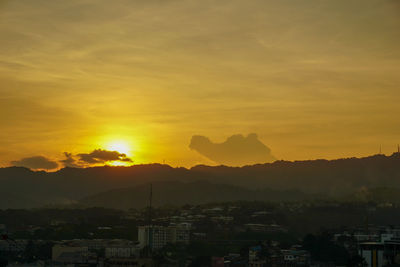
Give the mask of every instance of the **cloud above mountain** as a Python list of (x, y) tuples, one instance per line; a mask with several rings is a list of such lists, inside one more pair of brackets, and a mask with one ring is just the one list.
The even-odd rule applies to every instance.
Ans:
[(90, 153), (83, 153), (76, 155), (78, 156), (80, 161), (87, 163), (92, 164), (104, 163), (110, 161), (115, 161), (132, 162), (132, 160), (131, 159), (127, 157), (127, 155), (123, 153), (119, 153), (118, 151), (111, 151), (100, 149), (96, 149)]
[(123, 153), (116, 151), (112, 151), (101, 149), (96, 149), (89, 153), (80, 153), (75, 155), (68, 152), (64, 152), (65, 159), (59, 161), (66, 167), (78, 168), (91, 166), (94, 165), (104, 164), (115, 161), (126, 162), (132, 163), (133, 160)]
[(272, 162), (277, 159), (271, 154), (271, 150), (259, 140), (257, 134), (252, 133), (245, 137), (241, 134), (233, 135), (225, 141), (221, 143), (214, 143), (207, 137), (198, 135), (194, 135), (191, 140), (189, 147), (202, 155), (215, 162), (220, 164), (234, 166), (241, 166), (249, 164)]
[(61, 163), (66, 167), (77, 168), (81, 167), (78, 163), (76, 159), (74, 158), (73, 154), (68, 152), (64, 152), (64, 154), (66, 158), (64, 160), (60, 160)]
[(49, 170), (58, 168), (58, 166), (57, 162), (51, 160), (43, 156), (35, 156), (31, 157), (23, 158), (22, 159), (9, 162), (13, 165), (20, 167), (24, 167), (32, 169), (42, 169)]

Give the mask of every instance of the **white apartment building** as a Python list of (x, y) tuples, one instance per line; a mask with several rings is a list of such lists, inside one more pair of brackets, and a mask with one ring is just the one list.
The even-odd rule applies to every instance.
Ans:
[(167, 226), (139, 226), (138, 231), (138, 235), (139, 245), (141, 249), (147, 246), (153, 249), (159, 249), (163, 247), (169, 243), (189, 243), (190, 239), (190, 226), (186, 224), (182, 225), (176, 225), (165, 227)]

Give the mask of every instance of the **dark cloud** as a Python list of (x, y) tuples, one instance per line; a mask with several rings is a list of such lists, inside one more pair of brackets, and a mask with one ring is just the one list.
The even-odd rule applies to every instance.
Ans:
[(64, 152), (64, 154), (66, 158), (67, 159), (61, 160), (60, 161), (65, 167), (69, 167), (76, 168), (81, 167), (77, 162), (75, 158), (73, 157), (72, 153)]
[(213, 143), (207, 137), (196, 135), (192, 137), (189, 147), (211, 160), (217, 163), (226, 165), (237, 166), (242, 166), (248, 164), (271, 162), (275, 160), (275, 157), (271, 154), (271, 150), (259, 140), (256, 134), (252, 133), (245, 137), (241, 134), (230, 136), (224, 143)]
[(118, 151), (110, 151), (101, 149), (97, 149), (89, 153), (80, 153), (75, 155), (68, 152), (64, 152), (65, 159), (59, 161), (66, 167), (81, 168), (89, 166), (95, 164), (104, 164), (108, 162), (114, 161), (129, 162), (133, 162), (127, 155), (123, 153), (119, 153)]
[(41, 156), (32, 156), (34, 157), (29, 157), (14, 161), (10, 161), (12, 165), (22, 167), (26, 167), (32, 169), (44, 169), (48, 170), (57, 168), (58, 166), (57, 162), (53, 161), (50, 160), (45, 157)]
[(99, 149), (97, 149), (89, 153), (83, 153), (76, 155), (79, 157), (79, 161), (84, 162), (82, 163), (94, 164), (105, 163), (111, 161), (113, 161), (134, 162), (129, 158), (128, 158), (126, 154), (122, 153), (120, 153), (117, 151), (111, 151)]

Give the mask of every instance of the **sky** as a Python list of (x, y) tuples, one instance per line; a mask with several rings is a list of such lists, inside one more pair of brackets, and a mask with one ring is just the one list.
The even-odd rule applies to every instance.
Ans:
[[(0, 166), (9, 166), (30, 158), (55, 162), (60, 166), (67, 160), (97, 159), (96, 155), (116, 157), (129, 164), (159, 162), (177, 166), (218, 163), (190, 148), (191, 137), (201, 135), (216, 143), (222, 144), (239, 133), (245, 137), (254, 132), (276, 159), (297, 160), (324, 158), (359, 157), (378, 153), (381, 146), (383, 153), (391, 154), (400, 142), (400, 0), (394, 0), (196, 0), (73, 0), (65, 1), (43, 0), (0, 0)], [(117, 150), (121, 155), (103, 153)]]

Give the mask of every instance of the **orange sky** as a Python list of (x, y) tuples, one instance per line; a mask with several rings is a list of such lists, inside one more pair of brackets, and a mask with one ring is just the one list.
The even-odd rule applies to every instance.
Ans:
[(190, 166), (201, 163), (213, 163), (188, 148), (192, 135), (201, 134), (216, 142), (222, 142), (233, 134), (257, 133), (261, 141), (269, 147), (276, 158), (288, 160), (360, 156), (378, 153), (380, 144), (384, 153), (392, 153), (400, 141), (400, 48), (400, 2), (395, 0), (283, 0), (277, 1), (201, 0), (124, 0), (14, 1), (0, 0), (0, 166), (8, 166), (12, 160), (39, 155), (55, 160), (64, 159), (63, 152), (88, 153), (98, 148), (107, 149), (110, 143), (123, 142), (130, 147), (129, 155), (136, 163), (165, 162), (174, 166)]

